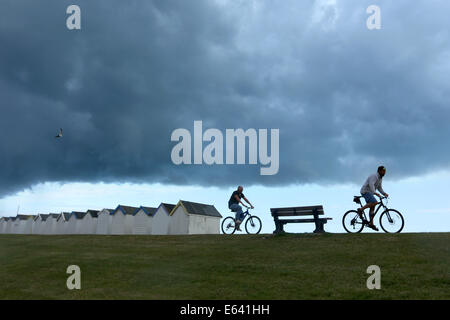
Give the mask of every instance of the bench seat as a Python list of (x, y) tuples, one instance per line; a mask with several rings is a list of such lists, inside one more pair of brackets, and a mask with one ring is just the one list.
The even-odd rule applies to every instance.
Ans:
[[(274, 233), (280, 233), (284, 232), (284, 225), (290, 223), (315, 223), (316, 227), (313, 233), (321, 233), (325, 232), (324, 227), (328, 220), (332, 220), (332, 218), (322, 217), (324, 214), (323, 206), (316, 205), (318, 206), (291, 207), (279, 208), (271, 208), (271, 213), (274, 219), (275, 225), (275, 229)], [(300, 218), (291, 219), (295, 217), (306, 217), (299, 219)], [(281, 219), (280, 217), (286, 217)]]

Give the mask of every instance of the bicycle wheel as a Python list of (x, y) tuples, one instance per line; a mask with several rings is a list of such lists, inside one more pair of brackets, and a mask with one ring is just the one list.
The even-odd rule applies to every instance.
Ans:
[(247, 233), (250, 234), (257, 234), (261, 231), (262, 225), (260, 218), (256, 216), (250, 216), (247, 220), (245, 224), (245, 228)]
[(222, 221), (222, 225), (221, 226), (223, 234), (234, 234), (235, 230), (236, 230), (235, 225), (235, 219), (232, 217), (227, 217)]
[(394, 209), (386, 209), (380, 216), (380, 220), (379, 220), (381, 228), (387, 233), (400, 233), (402, 230), (404, 226), (404, 221), (403, 217), (400, 212)]
[(362, 220), (359, 216), (356, 210), (348, 210), (344, 215), (342, 221), (344, 229), (349, 233), (358, 233), (362, 231), (364, 227), (363, 221)]

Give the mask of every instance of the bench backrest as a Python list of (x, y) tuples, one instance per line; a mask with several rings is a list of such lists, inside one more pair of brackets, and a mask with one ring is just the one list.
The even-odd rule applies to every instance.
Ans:
[(315, 211), (316, 211), (318, 215), (323, 215), (324, 213), (323, 206), (319, 205), (315, 206), (294, 207), (278, 208), (270, 208), (272, 216), (300, 216), (313, 215)]

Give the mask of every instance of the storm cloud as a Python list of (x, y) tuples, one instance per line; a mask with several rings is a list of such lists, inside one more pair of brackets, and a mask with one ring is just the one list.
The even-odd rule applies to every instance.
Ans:
[[(134, 182), (233, 186), (240, 184), (284, 185), (289, 184), (359, 182), (380, 164), (387, 166), (390, 177), (401, 178), (449, 168), (450, 108), (450, 82), (449, 1), (426, 1), (293, 1), (210, 0), (112, 1), (42, 1), (4, 0), (0, 4), (0, 197), (45, 181)], [(170, 141), (171, 133), (178, 128), (193, 129), (194, 120), (202, 120), (205, 128), (280, 129), (280, 167), (277, 175), (261, 177), (258, 165), (174, 165), (170, 157), (174, 142)], [(81, 7), (81, 30), (67, 30), (66, 25), (66, 9), (71, 3)], [(382, 30), (368, 30), (366, 8), (372, 4), (380, 5), (382, 15)], [(61, 126), (65, 136), (61, 140), (53, 138)]]

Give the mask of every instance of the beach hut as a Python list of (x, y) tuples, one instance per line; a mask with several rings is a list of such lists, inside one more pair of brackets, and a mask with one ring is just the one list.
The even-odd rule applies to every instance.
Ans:
[(11, 218), (9, 217), (2, 217), (0, 220), (0, 233), (4, 233), (3, 234), (7, 233), (6, 230), (7, 232), (8, 220)]
[(46, 225), (46, 221), (49, 215), (47, 214), (38, 214), (35, 218), (32, 227), (32, 233), (35, 234), (44, 234), (45, 229)]
[(57, 220), (59, 216), (59, 214), (55, 213), (52, 213), (48, 214), (44, 224), (41, 230), (42, 234), (48, 234), (46, 235), (55, 234), (56, 232), (56, 230)]
[(10, 234), (11, 232), (12, 225), (13, 221), (12, 222), (12, 217), (5, 217), (5, 221), (4, 232), (6, 234)]
[(133, 228), (132, 233), (135, 234), (151, 234), (152, 232), (152, 225), (153, 215), (157, 212), (157, 208), (141, 206), (133, 215), (134, 215), (133, 224)]
[(17, 234), (19, 229), (20, 221), (17, 217), (16, 215), (16, 217), (12, 217), (11, 220), (12, 221), (11, 224), (10, 233), (13, 234)]
[(77, 230), (77, 224), (78, 220), (86, 214), (85, 212), (80, 212), (72, 211), (66, 221), (67, 225), (66, 226), (66, 234), (76, 234)]
[(119, 205), (111, 214), (111, 234), (117, 235), (124, 234), (132, 234), (134, 222), (134, 213), (140, 208), (135, 207)]
[(35, 216), (29, 215), (17, 215), (16, 222), (17, 226), (15, 228), (15, 233), (20, 234), (31, 234), (32, 230), (33, 220)]
[(37, 233), (40, 225), (40, 220), (38, 218), (39, 214), (35, 216), (34, 217), (32, 224), (32, 234), (39, 234)]
[(8, 234), (12, 234), (14, 231), (14, 227), (15, 219), (17, 218), (13, 217), (9, 217), (7, 224), (7, 232)]
[(6, 226), (6, 217), (1, 217), (0, 220), (0, 234), (3, 234)]
[(169, 229), (169, 234), (220, 234), (220, 220), (222, 216), (213, 205), (204, 204), (180, 200), (170, 214)]
[(173, 204), (161, 203), (157, 209), (156, 213), (153, 215), (152, 228), (152, 234), (157, 235), (165, 235), (169, 234), (169, 228), (170, 214), (172, 211), (176, 206), (177, 205)]
[(85, 215), (83, 219), (81, 221), (81, 225), (78, 232), (81, 234), (95, 234), (96, 232), (97, 223), (98, 215), (99, 210), (94, 210), (88, 209), (90, 210), (87, 210)]
[(83, 226), (84, 228), (83, 220), (87, 213), (86, 212), (82, 212), (72, 211), (70, 217), (68, 221), (68, 229), (67, 229), (69, 234), (83, 234)]
[(97, 216), (96, 234), (101, 234), (105, 235), (107, 234), (111, 234), (111, 221), (112, 215), (110, 214), (114, 212), (114, 209), (104, 209), (97, 213), (98, 218)]
[(56, 220), (55, 234), (67, 234), (68, 220), (69, 219), (71, 214), (67, 212), (64, 212), (60, 214)]

